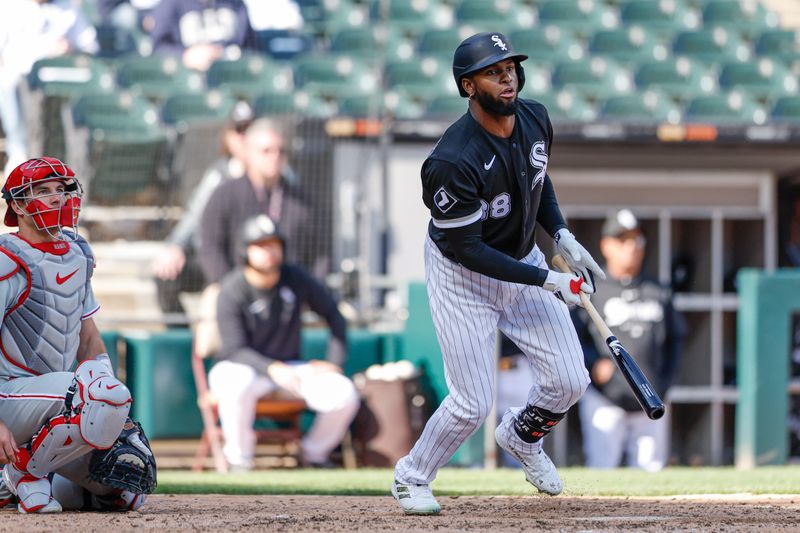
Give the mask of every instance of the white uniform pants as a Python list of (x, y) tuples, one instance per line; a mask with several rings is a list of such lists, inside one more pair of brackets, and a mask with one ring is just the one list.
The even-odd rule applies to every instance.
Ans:
[[(257, 373), (251, 366), (229, 361), (221, 361), (213, 366), (209, 374), (209, 387), (219, 402), (218, 409), (225, 442), (223, 451), (230, 465), (247, 468), (252, 467), (257, 437), (253, 428), (256, 404), (259, 398), (275, 390), (278, 386), (267, 377)], [(357, 412), (360, 402), (358, 394), (352, 381), (344, 375), (335, 372), (315, 373), (308, 363), (293, 362), (299, 386), (299, 395), (316, 414), (313, 425), (302, 439), (301, 447), (304, 461), (318, 463), (326, 461), (331, 451), (340, 443)]]
[[(472, 271), (444, 257), (429, 237), (425, 249), (427, 288), (432, 316), (443, 358), (448, 394), (426, 425), (421, 436), (409, 454), (398, 461), (395, 471), (397, 481), (409, 484), (430, 484), (439, 468), (448, 462), (460, 445), (480, 427), (490, 410), (495, 397), (494, 358), (497, 328), (503, 331), (525, 354), (535, 377), (527, 395), (527, 403), (557, 413), (564, 413), (580, 398), (589, 382), (581, 348), (567, 306), (552, 293), (539, 287), (500, 281)], [(547, 269), (542, 252), (536, 247), (520, 261)]]
[(668, 451), (668, 432), (669, 424), (667, 416), (657, 420), (650, 420), (643, 411), (632, 412), (626, 411), (612, 403), (591, 385), (579, 403), (579, 409), (583, 438), (583, 447), (587, 467), (596, 468), (613, 468), (622, 465), (623, 454), (627, 454), (627, 465), (650, 471), (657, 471), (665, 467)]

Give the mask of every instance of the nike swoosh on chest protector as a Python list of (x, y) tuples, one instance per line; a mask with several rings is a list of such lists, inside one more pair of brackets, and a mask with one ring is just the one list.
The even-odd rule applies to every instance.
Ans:
[(57, 272), (56, 279), (56, 283), (60, 285), (66, 282), (67, 281), (80, 270), (76, 268), (76, 270), (67, 275), (63, 277), (58, 273)]
[(490, 170), (491, 166), (492, 167), (496, 157), (496, 153), (488, 163), (484, 163), (484, 169), (486, 170)]

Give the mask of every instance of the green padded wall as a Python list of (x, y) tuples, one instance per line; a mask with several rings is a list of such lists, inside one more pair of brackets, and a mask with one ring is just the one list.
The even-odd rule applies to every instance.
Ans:
[(191, 368), (191, 331), (187, 329), (172, 329), (162, 332), (138, 332), (126, 334), (126, 382), (133, 396), (131, 416), (141, 423), (150, 439), (167, 438), (198, 437), (202, 431), (202, 423), (196, 400), (196, 391)]
[(742, 269), (738, 275), (739, 309), (737, 319), (737, 384), (739, 393), (736, 412), (735, 445), (735, 462), (737, 467), (746, 468), (763, 465), (786, 463), (788, 452), (788, 404), (789, 358), (792, 314), (800, 311), (800, 271), (792, 269), (782, 269), (772, 273), (751, 269)]
[[(149, 438), (198, 438), (202, 431), (202, 422), (196, 402), (196, 390), (191, 368), (191, 331), (187, 329), (171, 329), (163, 332), (133, 332), (125, 335), (127, 384), (134, 398), (131, 416), (141, 422)], [(383, 348), (394, 343), (393, 338), (365, 330), (348, 330), (348, 359), (345, 365), (345, 374), (350, 375), (363, 370), (371, 365), (383, 362)], [(324, 357), (329, 334), (327, 329), (307, 329), (302, 332), (301, 350), (305, 359)]]

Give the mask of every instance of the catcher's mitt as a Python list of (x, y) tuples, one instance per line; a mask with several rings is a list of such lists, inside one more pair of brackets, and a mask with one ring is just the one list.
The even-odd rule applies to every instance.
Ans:
[(91, 479), (105, 485), (130, 491), (135, 494), (152, 494), (157, 484), (157, 469), (156, 462), (148, 441), (139, 423), (128, 418), (118, 439), (109, 450), (93, 450), (89, 468), (89, 475)]

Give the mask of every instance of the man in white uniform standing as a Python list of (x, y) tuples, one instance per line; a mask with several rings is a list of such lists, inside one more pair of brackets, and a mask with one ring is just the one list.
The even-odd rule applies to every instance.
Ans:
[[(461, 95), (469, 99), (468, 112), (448, 128), (422, 166), (423, 199), (432, 216), (425, 247), (427, 288), (431, 310), (441, 348), (449, 393), (433, 415), (410, 453), (397, 462), (392, 492), (406, 514), (436, 514), (441, 510), (429, 487), (440, 467), (447, 463), (460, 445), (482, 425), (494, 402), (494, 348), (498, 327), (524, 352), (536, 378), (525, 405), (507, 410), (495, 433), (497, 443), (521, 463), (528, 481), (541, 491), (556, 496), (564, 486), (552, 462), (542, 450), (542, 440), (586, 390), (589, 380), (577, 337), (565, 303), (578, 304), (580, 291), (593, 292), (590, 271), (604, 278), (602, 270), (566, 228), (547, 169), (553, 134), (547, 111), (541, 103), (516, 98), (525, 81), (522, 63), (528, 56), (516, 53), (507, 38), (496, 31), (473, 35), (461, 43), (454, 53), (453, 74)], [(584, 277), (549, 270), (533, 236), (537, 222), (556, 241), (558, 252)]]
[[(95, 261), (88, 243), (76, 233), (82, 190), (72, 170), (56, 158), (42, 157), (24, 162), (11, 172), (1, 192), (8, 204), (4, 224), (19, 227), (19, 232), (0, 235), (0, 299), (4, 317), (0, 331), (0, 419), (9, 429), (19, 449), (15, 461), (4, 466), (0, 483), (0, 505), (17, 501), (21, 513), (55, 513), (63, 508), (105, 510), (137, 509), (155, 483), (155, 464), (140, 427), (127, 418), (132, 399), (128, 390), (116, 377), (99, 331), (92, 318), (98, 307), (90, 284)], [(125, 464), (116, 464), (120, 451), (138, 456), (143, 467), (152, 467), (151, 479), (144, 479)]]

